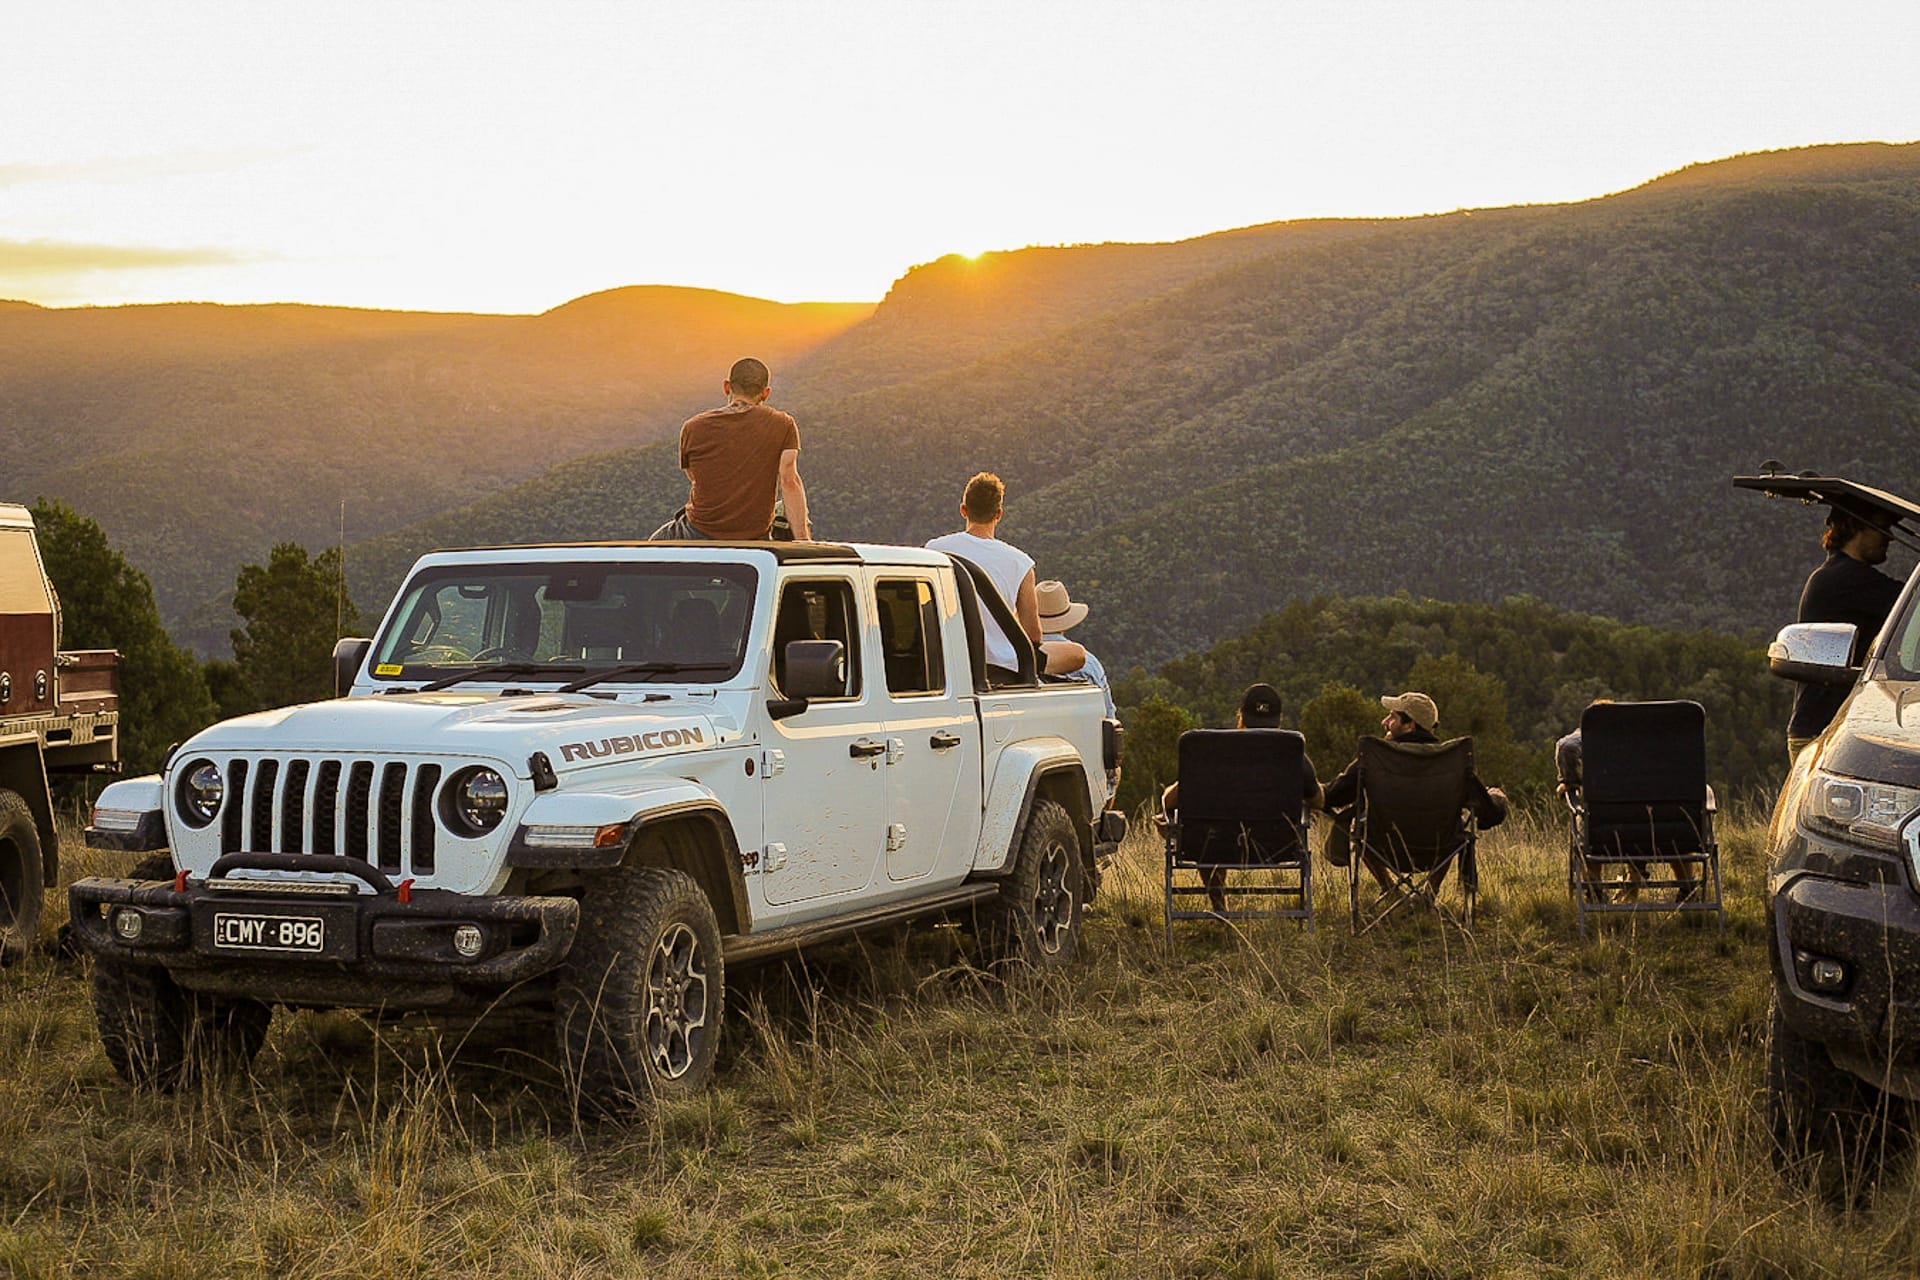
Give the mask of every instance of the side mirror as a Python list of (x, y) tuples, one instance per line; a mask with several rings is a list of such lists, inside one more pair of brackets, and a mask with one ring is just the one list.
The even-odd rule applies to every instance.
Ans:
[(345, 696), (365, 662), (370, 651), (372, 642), (371, 638), (345, 638), (336, 642), (332, 654), (334, 697)]
[(1796, 623), (1783, 628), (1768, 648), (1769, 669), (1775, 676), (1803, 683), (1830, 686), (1852, 685), (1861, 670), (1849, 662), (1858, 631), (1852, 623)]
[(784, 651), (785, 673), (781, 688), (786, 698), (770, 703), (777, 718), (798, 713), (810, 699), (841, 697), (847, 692), (847, 659), (844, 644), (837, 640), (796, 640), (788, 643)]

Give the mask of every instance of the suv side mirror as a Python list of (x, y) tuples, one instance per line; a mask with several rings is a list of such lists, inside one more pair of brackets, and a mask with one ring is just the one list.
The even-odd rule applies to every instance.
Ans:
[(837, 640), (796, 640), (788, 643), (784, 649), (785, 674), (781, 691), (787, 696), (769, 701), (769, 710), (777, 720), (803, 711), (810, 699), (840, 697), (846, 693), (847, 663), (844, 643)]
[(1776, 676), (1803, 683), (1830, 686), (1852, 685), (1861, 669), (1849, 664), (1858, 629), (1851, 623), (1796, 623), (1783, 628), (1768, 648), (1769, 670)]
[(369, 638), (344, 638), (336, 642), (332, 656), (334, 697), (345, 696), (368, 656), (373, 641)]

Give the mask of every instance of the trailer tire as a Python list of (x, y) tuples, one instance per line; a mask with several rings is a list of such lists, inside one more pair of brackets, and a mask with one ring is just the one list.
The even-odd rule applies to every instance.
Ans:
[(23, 957), (36, 941), (44, 897), (44, 857), (34, 817), (24, 798), (12, 791), (0, 789), (0, 964), (11, 963)]

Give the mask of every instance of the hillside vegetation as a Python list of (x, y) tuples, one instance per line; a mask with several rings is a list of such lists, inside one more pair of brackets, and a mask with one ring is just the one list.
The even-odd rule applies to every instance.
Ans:
[(536, 474), (569, 457), (661, 437), (690, 410), (714, 398), (729, 363), (746, 349), (789, 363), (871, 311), (871, 304), (790, 306), (702, 290), (630, 287), (592, 295), (535, 317), (423, 314), (302, 306), (169, 305), (57, 310), (25, 306), (0, 309), (0, 450), (8, 459), (1, 496), (20, 502), (57, 498), (95, 519), (152, 579), (163, 614), (175, 629), (198, 612), (190, 638), (204, 650), (224, 651), (229, 616), (206, 605), (231, 589), (238, 567), (288, 539), (319, 549), (338, 541), (342, 502), (349, 539), (365, 538)]
[[(1102, 294), (1103, 249), (1038, 250), (937, 263), (908, 274), (871, 318), (827, 344), (783, 382), (779, 401), (800, 416), (815, 529), (824, 538), (919, 541), (956, 525), (959, 490), (972, 470), (996, 469), (1011, 486), (1005, 533), (1094, 606), (1083, 636), (1114, 666), (1157, 662), (1241, 631), (1282, 603), (1324, 592), (1498, 601), (1514, 594), (1636, 622), (1760, 633), (1791, 616), (1800, 581), (1817, 560), (1818, 513), (1768, 506), (1726, 482), (1766, 459), (1864, 476), (1893, 491), (1920, 492), (1920, 462), (1909, 447), (1920, 417), (1920, 146), (1815, 148), (1698, 166), (1620, 195), (1579, 205), (1478, 211), (1414, 220), (1257, 229), (1232, 245), (1260, 250), (1181, 282), (1177, 272), (1133, 276), (1135, 287)], [(685, 497), (670, 446), (599, 455), (351, 550), (348, 569), (369, 612), (378, 611), (413, 555), (437, 545), (645, 535)], [(1004, 298), (1005, 323), (988, 333), (969, 296)], [(960, 329), (954, 360), (939, 334)]]
[(1323, 872), (1318, 931), (1185, 925), (1162, 941), (1156, 846), (1133, 840), (1086, 925), (1082, 962), (1053, 981), (998, 981), (973, 968), (950, 929), (728, 975), (736, 1026), (711, 1092), (630, 1127), (575, 1130), (535, 1030), (488, 1037), (330, 1015), (280, 1013), (251, 1078), (176, 1098), (134, 1096), (112, 1075), (91, 1028), (84, 972), (41, 959), (0, 972), (0, 1272), (26, 1280), (261, 1277), (307, 1280), (512, 1276), (1159, 1277), (1713, 1276), (1725, 1280), (1910, 1277), (1920, 1265), (1912, 1155), (1897, 1153), (1850, 1213), (1774, 1170), (1761, 1106), (1768, 983), (1759, 830), (1736, 822), (1724, 831), (1731, 919), (1723, 936), (1703, 917), (1612, 922), (1589, 944), (1575, 940), (1558, 829), (1496, 830), (1483, 845), (1481, 922), (1471, 938), (1416, 917), (1355, 940), (1344, 923), (1344, 885)]

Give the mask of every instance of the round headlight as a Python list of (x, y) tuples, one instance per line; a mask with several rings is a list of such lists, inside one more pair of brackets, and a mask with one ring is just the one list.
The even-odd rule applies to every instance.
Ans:
[(500, 774), (490, 768), (480, 767), (462, 771), (451, 779), (444, 794), (446, 815), (450, 826), (457, 832), (470, 836), (484, 835), (498, 826), (505, 816), (509, 795), (506, 783)]
[(188, 765), (182, 772), (178, 793), (178, 809), (182, 818), (192, 826), (203, 827), (212, 821), (219, 811), (224, 796), (224, 783), (219, 767), (209, 760), (197, 760)]

